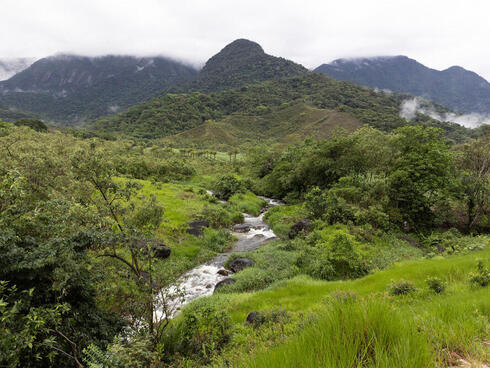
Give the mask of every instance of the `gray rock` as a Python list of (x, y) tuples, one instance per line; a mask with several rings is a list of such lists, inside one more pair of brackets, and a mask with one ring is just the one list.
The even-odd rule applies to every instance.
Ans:
[(234, 232), (245, 233), (250, 231), (251, 226), (248, 224), (236, 224), (238, 225), (234, 225), (232, 229), (233, 229)]
[(151, 247), (154, 255), (154, 257), (162, 259), (168, 258), (169, 257), (171, 253), (171, 249), (163, 244), (164, 243), (157, 243)]
[(188, 227), (190, 228), (186, 229), (186, 233), (196, 236), (203, 236), (203, 231), (201, 230), (205, 227), (209, 227), (210, 225), (209, 221), (203, 220), (197, 220), (195, 221), (187, 222)]
[(310, 220), (308, 219), (302, 219), (292, 226), (288, 235), (290, 239), (293, 239), (301, 233), (304, 232), (308, 231), (310, 227)]
[(237, 258), (230, 262), (228, 268), (235, 273), (239, 272), (245, 268), (253, 266), (256, 262), (251, 259), (247, 258)]
[(259, 312), (255, 311), (253, 311), (248, 314), (246, 318), (246, 322), (251, 325), (256, 326), (263, 324), (265, 320), (264, 316)]
[(223, 276), (228, 276), (232, 274), (232, 272), (228, 270), (224, 269), (221, 269), (217, 271), (217, 274), (219, 274)]
[(214, 291), (215, 291), (220, 288), (226, 285), (232, 284), (236, 282), (237, 281), (231, 278), (227, 278), (219, 282), (215, 285)]

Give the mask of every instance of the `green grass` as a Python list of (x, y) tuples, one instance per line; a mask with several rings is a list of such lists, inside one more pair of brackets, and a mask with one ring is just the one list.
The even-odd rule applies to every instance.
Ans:
[(238, 210), (241, 212), (247, 213), (255, 216), (259, 215), (262, 209), (267, 203), (266, 201), (260, 198), (250, 191), (245, 193), (238, 193), (234, 195), (230, 198), (228, 202)]
[(359, 301), (352, 297), (343, 298), (335, 298), (327, 305), (317, 320), (305, 329), (297, 336), (283, 344), (269, 350), (260, 351), (255, 358), (247, 361), (239, 366), (250, 368), (268, 368), (279, 367), (283, 368), (320, 367), (357, 367), (361, 368), (368, 367), (400, 368), (431, 367), (435, 366), (435, 354), (421, 337), (413, 321), (407, 321), (402, 312), (392, 309), (388, 302), (382, 300), (372, 299)]
[(306, 213), (301, 203), (296, 205), (291, 205), (277, 206), (268, 211), (264, 217), (267, 222), (276, 235), (282, 238), (286, 238), (292, 225), (293, 225), (299, 220), (306, 217)]
[[(490, 288), (472, 286), (469, 281), (469, 273), (474, 272), (479, 258), (490, 262), (490, 248), (465, 254), (400, 262), (387, 269), (357, 280), (328, 282), (315, 280), (301, 275), (289, 280), (283, 280), (262, 291), (251, 293), (216, 295), (208, 300), (225, 308), (233, 320), (238, 331), (227, 351), (216, 359), (216, 368), (226, 359), (234, 367), (415, 367), (448, 366), (450, 353), (454, 352), (473, 362), (490, 362), (489, 350), (484, 343), (490, 335)], [(276, 330), (272, 337), (276, 342), (264, 344), (268, 349), (260, 347), (261, 332), (240, 328), (249, 312), (256, 311), (268, 311), (284, 310), (293, 315), (297, 324), (280, 328), (289, 332), (284, 337)], [(390, 283), (402, 279), (412, 281), (417, 289), (413, 294), (402, 296), (388, 296)], [(357, 296), (355, 304), (339, 307), (330, 301), (337, 293), (353, 293)], [(447, 289), (438, 295), (428, 288), (426, 281), (428, 277), (438, 277), (446, 283)], [(360, 360), (352, 364), (352, 358), (366, 355), (366, 360)], [(313, 325), (308, 324), (309, 316), (313, 316)]]

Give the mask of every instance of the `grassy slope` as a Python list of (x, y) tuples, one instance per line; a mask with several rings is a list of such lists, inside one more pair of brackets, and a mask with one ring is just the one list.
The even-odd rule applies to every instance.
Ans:
[(194, 145), (202, 147), (221, 145), (234, 146), (248, 142), (276, 142), (282, 145), (288, 145), (309, 137), (313, 137), (317, 139), (329, 138), (335, 130), (339, 128), (352, 131), (362, 126), (360, 122), (349, 114), (325, 109), (321, 109), (309, 106), (304, 103), (298, 103), (262, 116), (235, 114), (230, 115), (220, 122), (209, 121), (197, 127), (167, 138), (166, 141), (176, 143), (180, 145)]
[[(329, 282), (319, 281), (303, 276), (280, 282), (261, 292), (213, 296), (216, 304), (224, 306), (238, 327), (242, 325), (246, 317), (251, 311), (286, 310), (302, 320), (313, 312), (319, 319), (318, 323), (335, 329), (336, 321), (327, 322), (329, 308), (325, 301), (335, 292), (353, 292), (360, 296), (359, 303), (364, 303), (366, 299), (374, 298), (374, 304), (357, 306), (354, 310), (357, 314), (351, 318), (363, 320), (367, 328), (374, 328), (373, 324), (387, 322), (376, 320), (376, 308), (384, 310), (396, 326), (401, 320), (408, 328), (395, 339), (410, 339), (410, 343), (420, 347), (420, 340), (424, 346), (431, 346), (429, 353), (431, 365), (414, 363), (413, 367), (437, 366), (448, 366), (448, 353), (454, 352), (473, 361), (488, 362), (490, 357), (486, 342), (490, 333), (490, 292), (488, 288), (470, 286), (468, 281), (469, 273), (474, 271), (479, 258), (490, 262), (490, 248), (462, 255), (401, 262), (388, 269), (357, 280)], [(319, 354), (312, 342), (319, 341), (323, 344), (331, 344), (344, 333), (359, 333), (354, 326), (346, 326), (344, 330), (338, 326), (341, 335), (333, 338), (324, 334), (320, 328), (308, 327), (301, 333), (295, 333), (286, 340), (286, 344), (270, 349), (254, 348), (258, 360), (249, 360), (250, 354), (238, 343), (223, 355), (234, 366), (261, 367), (319, 367), (326, 357), (318, 356), (317, 365), (308, 365), (312, 355)], [(387, 297), (389, 284), (402, 279), (413, 281), (418, 290), (412, 295), (397, 297)], [(436, 275), (447, 283), (447, 290), (441, 294), (436, 294), (428, 289), (425, 280)], [(384, 364), (364, 366), (403, 366), (395, 355)], [(381, 329), (372, 339), (381, 339), (380, 332), (395, 333), (392, 329)], [(335, 366), (354, 366), (339, 360)], [(374, 308), (373, 314), (362, 315), (362, 311)], [(298, 362), (298, 356), (305, 364), (288, 364)], [(390, 342), (397, 346), (401, 345), (398, 340)], [(217, 367), (224, 361), (217, 359)]]

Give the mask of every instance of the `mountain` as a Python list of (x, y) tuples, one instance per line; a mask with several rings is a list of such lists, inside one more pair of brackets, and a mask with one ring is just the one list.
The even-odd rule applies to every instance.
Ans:
[(259, 44), (249, 40), (243, 39), (237, 39), (226, 46), (217, 54), (210, 58), (194, 80), (190, 83), (171, 89), (171, 92), (190, 92), (194, 91), (207, 92), (238, 88), (246, 85), (268, 80), (274, 80), (307, 72), (307, 69), (300, 65), (289, 60), (280, 57), (276, 57), (266, 54), (263, 49)]
[(124, 109), (131, 105), (145, 101), (173, 85), (177, 85), (192, 79), (196, 73), (195, 69), (182, 63), (163, 57), (140, 57), (111, 55), (99, 57), (89, 57), (73, 55), (58, 55), (39, 60), (26, 69), (7, 80), (0, 83), (0, 104), (12, 108), (38, 113), (48, 119), (62, 123), (84, 121)]
[(429, 68), (418, 62), (405, 56), (396, 56), (392, 57), (381, 57), (346, 59), (339, 59), (327, 64), (323, 64), (313, 71), (328, 75), (338, 80), (347, 81), (370, 87), (382, 89), (388, 89), (395, 92), (404, 93), (423, 97), (461, 113), (490, 113), (490, 83), (477, 74), (460, 67), (456, 66), (440, 71)]
[[(335, 126), (342, 127), (342, 118), (349, 127), (353, 126), (352, 121), (370, 125), (387, 132), (410, 122), (400, 117), (400, 104), (408, 96), (402, 95), (381, 93), (352, 83), (339, 81), (317, 73), (306, 72), (299, 75), (247, 85), (240, 88), (211, 93), (168, 94), (145, 103), (134, 106), (124, 112), (100, 119), (92, 125), (92, 129), (105, 133), (123, 134), (141, 138), (151, 139), (172, 136), (213, 121), (224, 123), (217, 126), (222, 129), (230, 129), (229, 133), (237, 138), (237, 125), (235, 117), (241, 116), (239, 127), (241, 131), (249, 130), (246, 135), (267, 136), (277, 124), (285, 129), (290, 129), (292, 134), (296, 128), (304, 136), (302, 132), (311, 131), (311, 136), (324, 137), (326, 132), (319, 133), (315, 126), (304, 130), (306, 124), (314, 124), (314, 118), (298, 124), (305, 111), (297, 110), (285, 110), (291, 105), (300, 104), (317, 109), (325, 116), (334, 112), (344, 114), (336, 115)], [(414, 123), (441, 127), (446, 131), (446, 135), (456, 141), (461, 141), (470, 134), (469, 130), (457, 124), (442, 123), (419, 113)], [(282, 110), (289, 112), (280, 118), (276, 118)], [(216, 143), (220, 141), (218, 130), (214, 129), (217, 134)]]
[(0, 81), (6, 80), (25, 69), (29, 67), (36, 59), (34, 58), (11, 58), (7, 59), (0, 59)]

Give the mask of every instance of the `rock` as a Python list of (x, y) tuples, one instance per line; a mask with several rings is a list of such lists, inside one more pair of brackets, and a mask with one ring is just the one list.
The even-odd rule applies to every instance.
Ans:
[(251, 226), (248, 224), (236, 224), (238, 225), (234, 225), (232, 229), (233, 229), (234, 232), (245, 233), (250, 231)]
[(219, 282), (215, 285), (214, 291), (216, 291), (216, 289), (220, 288), (226, 285), (232, 284), (236, 282), (237, 281), (231, 278), (227, 278)]
[(418, 242), (415, 240), (404, 234), (400, 235), (399, 234), (398, 238), (407, 242), (414, 247), (418, 248), (422, 248), (422, 245)]
[(279, 239), (279, 238), (274, 236), (269, 238), (268, 238), (263, 241), (263, 243), (269, 242), (272, 241)]
[(257, 234), (253, 236), (253, 239), (260, 239), (265, 238), (265, 235), (263, 234)]
[(164, 259), (169, 257), (171, 253), (171, 249), (162, 243), (158, 241), (153, 241), (149, 242), (139, 239), (134, 241), (134, 247), (138, 248), (142, 248), (141, 249), (144, 254), (147, 254), (148, 248), (148, 244), (152, 244), (151, 249), (155, 258), (159, 258)]
[(291, 227), (290, 231), (288, 235), (290, 239), (294, 239), (297, 236), (302, 232), (305, 232), (309, 230), (310, 226), (310, 220), (308, 219), (301, 219)]
[(259, 312), (253, 311), (255, 312), (250, 312), (246, 318), (246, 322), (252, 325), (256, 326), (260, 325), (264, 323), (264, 316)]
[(253, 266), (256, 262), (251, 259), (247, 258), (237, 258), (230, 262), (228, 268), (235, 273), (239, 272), (245, 268)]
[(209, 227), (210, 225), (209, 221), (203, 220), (197, 220), (195, 221), (187, 222), (188, 227), (190, 228), (186, 229), (186, 233), (196, 236), (202, 236), (203, 234), (203, 230), (202, 232), (203, 227)]
[(157, 243), (151, 247), (154, 255), (154, 257), (162, 259), (168, 258), (169, 257), (171, 253), (171, 249), (163, 244), (164, 243)]
[(228, 276), (232, 274), (232, 272), (228, 270), (224, 269), (221, 269), (217, 271), (217, 274), (219, 274), (223, 276)]
[(212, 284), (207, 284), (206, 287), (206, 289), (208, 289), (212, 288)]

